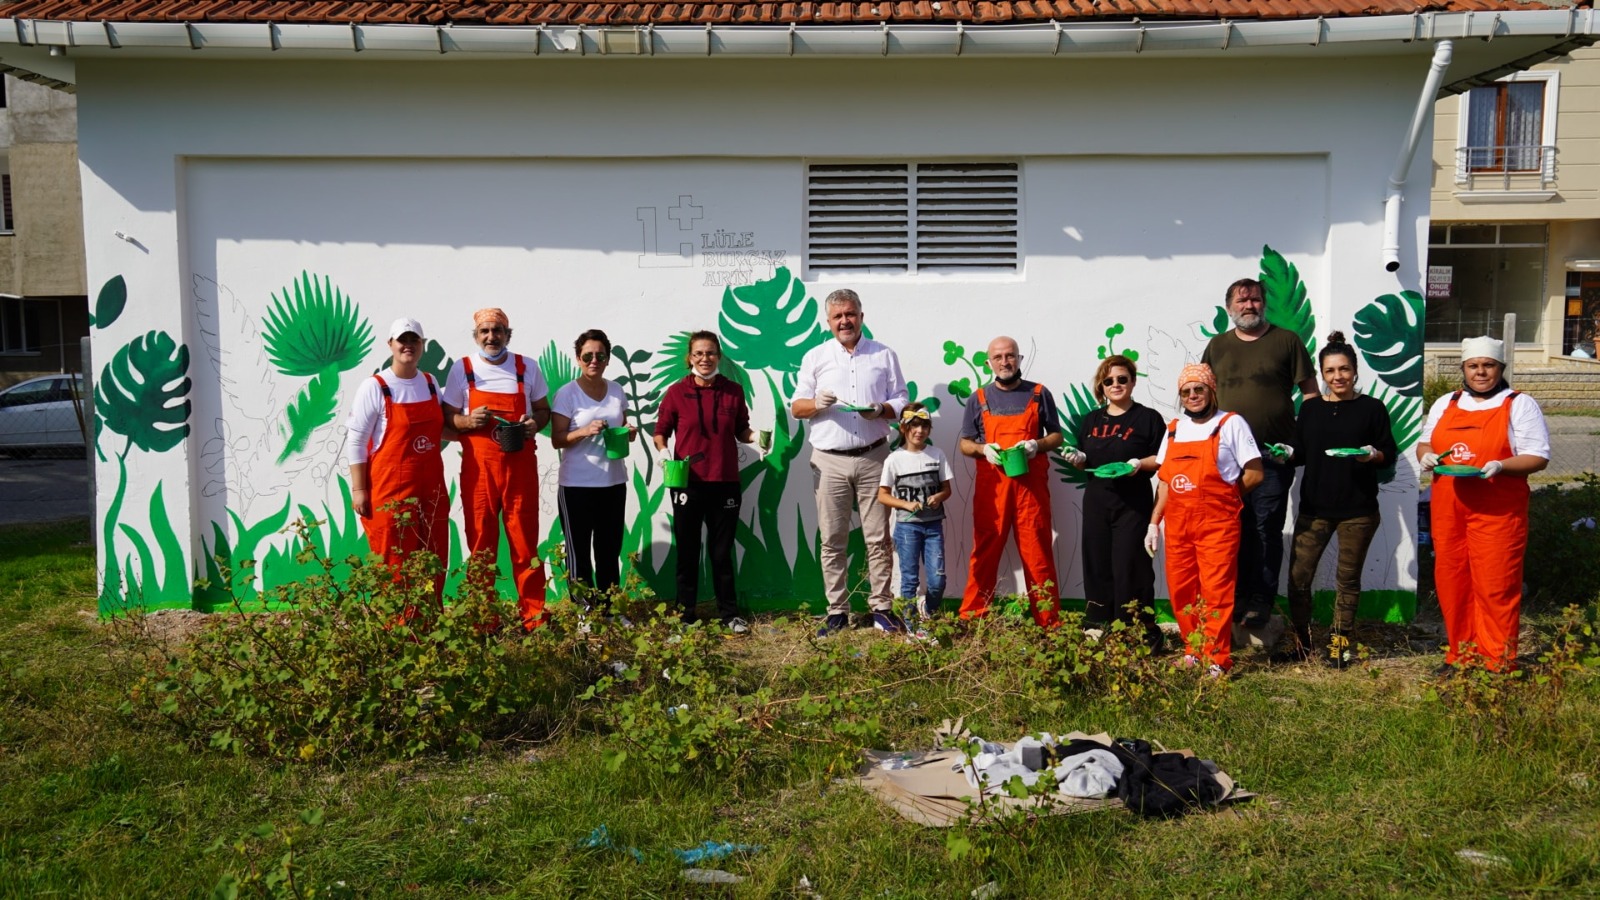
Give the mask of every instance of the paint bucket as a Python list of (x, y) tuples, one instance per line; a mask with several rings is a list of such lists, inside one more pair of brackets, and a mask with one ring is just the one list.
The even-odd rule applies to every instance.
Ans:
[(684, 488), (688, 487), (690, 460), (663, 460), (663, 476), (665, 486), (669, 488)]
[(502, 423), (495, 427), (493, 434), (494, 439), (504, 453), (513, 453), (524, 448), (526, 431), (521, 423)]
[(606, 428), (602, 433), (607, 457), (611, 459), (623, 459), (629, 455), (629, 429), (625, 427)]
[(1006, 475), (1014, 478), (1026, 475), (1029, 470), (1029, 459), (1025, 449), (1021, 447), (1013, 447), (999, 451), (1002, 467)]

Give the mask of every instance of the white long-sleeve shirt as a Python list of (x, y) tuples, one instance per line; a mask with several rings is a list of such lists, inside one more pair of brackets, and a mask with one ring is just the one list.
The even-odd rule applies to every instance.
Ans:
[(793, 399), (815, 399), (819, 390), (833, 391), (839, 402), (810, 419), (811, 443), (815, 448), (825, 450), (848, 450), (863, 447), (888, 437), (890, 426), (887, 418), (865, 419), (858, 413), (840, 408), (846, 404), (861, 406), (887, 402), (892, 406), (896, 419), (910, 400), (898, 358), (894, 351), (879, 342), (863, 337), (858, 340), (854, 353), (849, 352), (837, 339), (830, 339), (806, 352), (802, 360)]
[[(385, 431), (384, 400), (381, 388), (375, 378), (363, 378), (357, 388), (347, 423), (347, 436), (344, 455), (351, 465), (369, 462), (369, 440), (374, 451), (381, 445)], [(430, 399), (430, 388), (425, 374), (420, 372), (411, 379), (401, 379), (387, 369), (378, 375), (389, 386), (394, 403), (418, 402)]]

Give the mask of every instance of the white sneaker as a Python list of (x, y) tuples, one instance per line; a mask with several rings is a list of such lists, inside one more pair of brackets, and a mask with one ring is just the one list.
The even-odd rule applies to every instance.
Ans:
[(725, 628), (733, 634), (738, 635), (749, 633), (749, 625), (745, 620), (739, 617), (734, 617), (727, 620), (723, 623)]

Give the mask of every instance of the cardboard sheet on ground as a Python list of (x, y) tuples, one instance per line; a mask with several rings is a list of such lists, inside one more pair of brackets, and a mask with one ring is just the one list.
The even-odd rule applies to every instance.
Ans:
[[(860, 777), (862, 787), (907, 820), (934, 827), (948, 827), (966, 819), (973, 812), (967, 801), (977, 801), (978, 790), (969, 785), (963, 772), (951, 767), (964, 757), (960, 749), (903, 752), (867, 751), (868, 768)], [(1055, 794), (1047, 798), (1018, 799), (992, 790), (985, 798), (985, 803), (1036, 810), (1040, 815), (1057, 815), (1123, 808), (1124, 804), (1118, 799), (1084, 799)], [(1230, 776), (1219, 770), (1214, 775), (1224, 791), (1218, 806), (1254, 797), (1252, 793), (1240, 790)], [(1056, 736), (1063, 743), (1073, 740), (1089, 740), (1109, 746), (1113, 740), (1106, 734), (1088, 735), (1075, 732)], [(888, 770), (878, 767), (883, 760), (908, 757), (906, 768)], [(1192, 756), (1191, 750), (1177, 750), (1183, 755)]]

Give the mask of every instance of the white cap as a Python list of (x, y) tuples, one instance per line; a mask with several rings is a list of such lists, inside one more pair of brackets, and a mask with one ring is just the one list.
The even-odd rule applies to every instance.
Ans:
[(420, 322), (412, 318), (401, 317), (395, 320), (390, 326), (388, 340), (396, 340), (406, 333), (413, 333), (425, 340), (426, 336)]
[(1504, 342), (1487, 336), (1481, 336), (1464, 339), (1462, 343), (1461, 356), (1462, 361), (1478, 358), (1490, 358), (1502, 364), (1506, 362), (1505, 357)]

